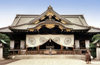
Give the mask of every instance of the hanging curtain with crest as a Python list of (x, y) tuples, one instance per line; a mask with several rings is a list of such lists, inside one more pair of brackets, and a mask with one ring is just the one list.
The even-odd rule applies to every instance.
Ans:
[(47, 41), (51, 39), (52, 40), (56, 43), (63, 46), (68, 47), (73, 47), (74, 43), (74, 35), (26, 35), (26, 43), (27, 47), (36, 47), (42, 45), (47, 42)]

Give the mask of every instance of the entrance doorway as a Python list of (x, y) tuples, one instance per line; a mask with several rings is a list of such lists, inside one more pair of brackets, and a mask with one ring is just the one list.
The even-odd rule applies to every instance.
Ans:
[(54, 40), (49, 39), (51, 40), (48, 40), (47, 42), (40, 46), (40, 51), (43, 51), (43, 54), (48, 54), (49, 55), (53, 54), (57, 54), (57, 53), (61, 48), (61, 46), (53, 41)]
[(48, 40), (47, 42), (40, 46), (40, 49), (51, 49), (49, 48), (57, 50), (61, 49), (61, 46), (53, 41), (54, 40)]
[(63, 54), (74, 54), (73, 49), (74, 48), (67, 47), (67, 48), (63, 46), (58, 44), (59, 43), (55, 43), (52, 39), (50, 39), (42, 45), (32, 48), (31, 47), (31, 51), (28, 47), (27, 50), (27, 54), (43, 54), (50, 55)]

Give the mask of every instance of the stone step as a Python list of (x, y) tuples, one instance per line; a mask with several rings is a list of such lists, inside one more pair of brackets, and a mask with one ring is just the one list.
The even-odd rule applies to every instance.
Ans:
[(85, 56), (83, 55), (13, 55), (15, 56), (10, 56), (11, 58), (16, 59), (41, 59), (45, 58), (43, 59), (48, 58), (52, 58), (50, 59), (54, 58), (52, 59), (57, 58), (59, 59), (60, 58), (68, 59), (66, 58), (73, 59), (85, 59)]

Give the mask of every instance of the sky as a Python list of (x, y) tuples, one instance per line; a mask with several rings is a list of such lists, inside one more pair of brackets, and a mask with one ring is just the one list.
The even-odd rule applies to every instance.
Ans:
[(100, 0), (0, 0), (0, 28), (2, 27), (6, 27), (11, 25), (17, 13), (18, 14), (41, 14), (45, 11), (46, 11), (47, 8), (50, 4), (56, 12), (60, 14), (73, 15), (84, 15), (85, 18), (87, 23), (88, 23), (88, 25), (96, 27), (100, 27)]

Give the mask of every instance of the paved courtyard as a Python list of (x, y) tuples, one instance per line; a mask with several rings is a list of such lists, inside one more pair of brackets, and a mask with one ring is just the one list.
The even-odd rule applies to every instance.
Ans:
[(36, 58), (38, 59), (35, 58), (31, 59), (25, 59), (19, 60), (5, 65), (100, 65), (100, 61), (92, 61), (92, 63), (90, 64), (86, 64), (84, 60), (76, 59), (71, 59), (67, 58), (69, 59), (65, 58)]
[(12, 62), (19, 61), (15, 59), (16, 60), (9, 59), (7, 60), (0, 60), (0, 65), (5, 65)]

